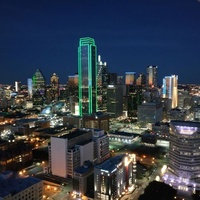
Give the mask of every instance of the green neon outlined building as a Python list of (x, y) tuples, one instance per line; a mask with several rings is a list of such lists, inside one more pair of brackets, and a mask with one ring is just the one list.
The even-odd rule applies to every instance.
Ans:
[(90, 114), (96, 112), (97, 108), (97, 97), (96, 99), (97, 93), (97, 84), (96, 80), (97, 74), (97, 50), (94, 39), (89, 37), (84, 37), (86, 38), (80, 38), (78, 50), (78, 65), (79, 85), (79, 115), (81, 116), (84, 114)]

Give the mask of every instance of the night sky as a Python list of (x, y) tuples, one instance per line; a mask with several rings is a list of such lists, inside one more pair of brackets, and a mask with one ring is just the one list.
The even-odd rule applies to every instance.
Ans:
[(60, 83), (66, 84), (68, 75), (74, 75), (77, 71), (78, 58), (77, 53), (79, 42), (79, 38), (88, 36), (94, 38), (97, 46), (98, 54), (100, 54), (103, 62), (107, 62), (108, 66), (109, 72), (117, 72), (119, 76), (124, 74), (129, 71), (140, 73), (146, 73), (146, 67), (150, 65), (158, 65), (158, 71), (159, 83), (161, 83), (163, 77), (174, 74), (179, 76), (179, 83), (193, 83), (200, 84), (200, 0), (90, 0), (4, 0), (0, 0), (0, 83), (5, 83), (14, 84), (14, 81), (20, 81), (25, 85), (27, 82), (27, 78), (31, 78), (35, 72), (37, 68), (41, 69), (48, 83), (51, 75), (55, 72), (60, 78)]

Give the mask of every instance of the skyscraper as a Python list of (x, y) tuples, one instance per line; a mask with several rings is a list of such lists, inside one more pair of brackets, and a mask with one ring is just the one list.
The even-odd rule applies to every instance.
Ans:
[(44, 76), (40, 70), (41, 69), (37, 69), (35, 73), (32, 78), (33, 88), (34, 91), (33, 92), (39, 91), (38, 92), (41, 94), (39, 95), (44, 95), (45, 93), (46, 81), (44, 77)]
[(155, 66), (149, 66), (147, 67), (146, 76), (146, 86), (149, 87), (156, 87), (157, 85), (157, 68), (159, 67)]
[(167, 98), (171, 100), (171, 108), (176, 108), (178, 105), (178, 76), (176, 75), (173, 75), (169, 76), (165, 76), (165, 78), (163, 78), (163, 98)]
[(44, 101), (46, 94), (46, 81), (44, 76), (40, 70), (41, 69), (37, 69), (35, 73), (32, 78), (33, 94), (33, 100), (34, 104), (43, 104), (44, 102)]
[(58, 100), (59, 94), (59, 78), (56, 73), (53, 73), (53, 74), (50, 79), (51, 87), (52, 94), (51, 92), (52, 101), (53, 100)]
[(97, 70), (98, 70), (97, 75), (97, 94), (98, 110), (100, 111), (104, 111), (106, 110), (107, 102), (107, 94), (108, 78), (108, 69), (107, 64), (105, 61), (104, 64), (101, 60), (100, 54), (98, 57)]
[(84, 37), (86, 38), (80, 38), (78, 50), (78, 66), (79, 86), (79, 115), (81, 116), (84, 114), (90, 114), (94, 112), (96, 112), (97, 108), (97, 97), (96, 99), (97, 93), (97, 83), (96, 79), (97, 75), (97, 50), (94, 39), (89, 37)]
[(126, 72), (125, 75), (125, 84), (128, 85), (135, 85), (136, 77), (136, 73), (134, 72)]

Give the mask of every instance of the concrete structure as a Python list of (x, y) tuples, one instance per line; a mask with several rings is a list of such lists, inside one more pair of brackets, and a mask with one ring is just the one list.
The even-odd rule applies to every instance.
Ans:
[(109, 141), (107, 136), (105, 135), (103, 130), (85, 129), (78, 129), (67, 134), (59, 137), (51, 137), (51, 142), (49, 148), (49, 159), (51, 174), (62, 177), (73, 177), (73, 173), (76, 168), (83, 165), (84, 161), (88, 160), (93, 163), (97, 163), (102, 162), (109, 157)]
[(14, 172), (8, 171), (5, 172), (1, 174), (0, 175), (0, 199), (3, 200), (20, 200), (24, 199), (35, 200), (42, 200), (43, 198), (43, 181), (39, 179), (31, 177), (25, 178), (20, 178), (15, 175)]
[(104, 162), (99, 165), (96, 165), (94, 169), (94, 198), (95, 200), (110, 199), (115, 200), (120, 198), (123, 193), (127, 191), (131, 191), (135, 188), (136, 174), (136, 157), (134, 154), (124, 155), (126, 154), (122, 154), (108, 160)]

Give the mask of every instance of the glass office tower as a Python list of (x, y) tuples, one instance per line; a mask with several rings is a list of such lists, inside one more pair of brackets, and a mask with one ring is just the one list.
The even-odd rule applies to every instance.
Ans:
[(80, 38), (78, 50), (78, 65), (79, 85), (79, 115), (81, 116), (84, 114), (90, 114), (96, 112), (97, 108), (97, 97), (96, 99), (97, 93), (97, 83), (96, 79), (97, 75), (97, 50), (94, 39), (92, 38), (87, 37), (83, 38)]

